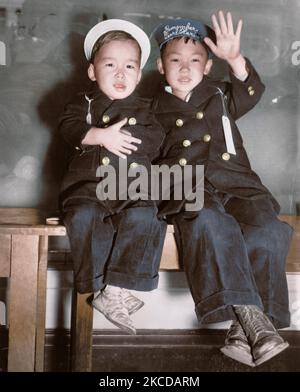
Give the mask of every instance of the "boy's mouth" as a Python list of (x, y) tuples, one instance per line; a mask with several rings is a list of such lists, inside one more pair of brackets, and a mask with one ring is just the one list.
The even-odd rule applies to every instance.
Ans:
[(126, 89), (126, 85), (125, 85), (121, 83), (116, 83), (115, 82), (114, 87), (117, 91), (124, 91)]
[(185, 84), (190, 83), (191, 79), (187, 77), (183, 77), (178, 79), (179, 83)]

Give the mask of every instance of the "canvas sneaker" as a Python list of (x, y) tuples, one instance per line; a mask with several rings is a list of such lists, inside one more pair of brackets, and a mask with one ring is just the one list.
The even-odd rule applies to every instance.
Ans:
[(144, 306), (144, 302), (138, 298), (133, 295), (130, 291), (124, 288), (122, 288), (122, 297), (125, 305), (128, 310), (129, 315), (133, 314), (134, 313)]
[(136, 330), (131, 319), (130, 319), (128, 310), (124, 302), (121, 288), (114, 286), (107, 285), (105, 289), (93, 299), (92, 303), (93, 307), (103, 314), (108, 320), (121, 329), (126, 332), (130, 334), (136, 334)]

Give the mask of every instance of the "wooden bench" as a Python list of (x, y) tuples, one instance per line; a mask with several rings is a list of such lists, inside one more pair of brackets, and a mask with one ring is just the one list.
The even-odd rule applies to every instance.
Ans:
[[(10, 278), (10, 291), (8, 309), (9, 344), (8, 351), (8, 371), (43, 371), (44, 365), (44, 351), (46, 300), (48, 250), (48, 236), (66, 236), (66, 229), (63, 225), (51, 226), (45, 224), (45, 214), (36, 209), (24, 208), (0, 208), (0, 277)], [(93, 310), (87, 301), (90, 294), (78, 294), (73, 291), (71, 330), (71, 365), (72, 371), (90, 371), (92, 363), (92, 344)], [(295, 233), (290, 251), (287, 259), (286, 272), (300, 272), (300, 217), (292, 216), (280, 216), (282, 220), (286, 221), (294, 227)], [(164, 271), (180, 269), (175, 241), (172, 226), (168, 226), (160, 268)]]
[(65, 226), (50, 226), (43, 224), (44, 220), (37, 209), (6, 209), (0, 208), (0, 277), (10, 278), (7, 325), (9, 330), (8, 371), (44, 371), (44, 349), (47, 277), (48, 247), (48, 236), (66, 236)]
[[(0, 278), (10, 278), (10, 285), (8, 307), (8, 318), (7, 325), (9, 329), (8, 371), (44, 371), (44, 350), (47, 278), (48, 248), (48, 240), (50, 236), (66, 236), (66, 228), (62, 225), (45, 225), (47, 213), (31, 208), (0, 208)], [(86, 296), (78, 296), (73, 293), (72, 314), (72, 341), (77, 343), (71, 344), (72, 358), (79, 358), (79, 362), (83, 360), (83, 367), (89, 369), (91, 365), (84, 365), (89, 362), (87, 358), (92, 347), (85, 347), (85, 342), (90, 341), (89, 336), (92, 326), (92, 309), (85, 301)], [(164, 270), (173, 269), (178, 269), (179, 265), (174, 237), (172, 233), (172, 227), (169, 226), (161, 266)], [(79, 357), (77, 353), (82, 347), (86, 353)], [(82, 346), (78, 347), (78, 341), (83, 342)]]

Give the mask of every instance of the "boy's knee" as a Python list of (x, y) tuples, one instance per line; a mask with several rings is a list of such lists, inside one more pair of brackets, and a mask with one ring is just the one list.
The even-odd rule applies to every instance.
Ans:
[(292, 227), (286, 223), (281, 221), (280, 220), (276, 218), (266, 222), (265, 225), (260, 228), (257, 228), (256, 233), (257, 233), (257, 237), (260, 237), (262, 241), (266, 241), (267, 238), (276, 242), (279, 242), (284, 241), (292, 237), (293, 231)]
[(74, 225), (81, 225), (87, 222), (89, 222), (93, 221), (96, 216), (99, 216), (99, 212), (96, 205), (79, 205), (74, 208), (70, 209), (65, 215), (65, 216), (64, 220)]
[(229, 229), (234, 221), (230, 216), (225, 215), (221, 213), (217, 210), (209, 208), (204, 208), (198, 213), (197, 217), (192, 220), (193, 224), (191, 225), (197, 230), (212, 230), (213, 232), (217, 232), (225, 228)]
[(151, 223), (156, 216), (157, 209), (153, 207), (134, 207), (136, 208), (131, 208), (123, 211), (123, 220), (125, 220), (129, 224), (131, 223), (135, 225), (143, 225), (150, 221)]
[(286, 223), (281, 221), (277, 219), (273, 219), (265, 223), (265, 225), (261, 227), (252, 226), (247, 228), (245, 232), (245, 236), (248, 247), (252, 247), (276, 254), (278, 254), (283, 251), (288, 250), (293, 233), (292, 227)]

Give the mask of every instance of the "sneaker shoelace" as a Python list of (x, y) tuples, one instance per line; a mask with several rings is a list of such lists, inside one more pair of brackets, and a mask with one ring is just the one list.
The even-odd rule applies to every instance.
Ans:
[(120, 317), (120, 316), (128, 318), (128, 313), (123, 300), (121, 291), (117, 293), (110, 293), (112, 292), (106, 293), (104, 291), (104, 295), (106, 296), (111, 315), (114, 316)]

